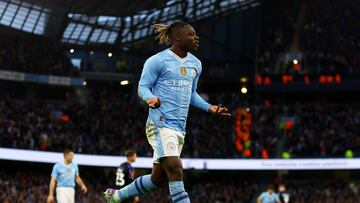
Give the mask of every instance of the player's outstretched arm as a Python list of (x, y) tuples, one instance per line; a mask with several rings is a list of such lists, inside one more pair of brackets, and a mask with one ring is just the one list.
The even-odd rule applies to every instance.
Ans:
[(190, 103), (194, 106), (203, 110), (211, 113), (216, 115), (225, 116), (231, 116), (228, 109), (225, 107), (220, 106), (222, 105), (212, 105), (205, 101), (197, 92), (197, 87), (198, 81), (200, 77), (202, 68), (201, 62), (199, 60), (199, 64), (198, 73), (197, 73), (193, 83), (192, 89), (192, 93)]

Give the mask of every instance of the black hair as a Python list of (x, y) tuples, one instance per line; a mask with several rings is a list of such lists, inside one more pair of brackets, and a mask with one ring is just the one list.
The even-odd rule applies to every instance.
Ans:
[(170, 25), (162, 24), (155, 24), (151, 26), (155, 29), (154, 32), (158, 34), (157, 35), (155, 39), (157, 39), (159, 40), (159, 44), (164, 44), (169, 45), (172, 43), (171, 40), (171, 36), (174, 31), (179, 28), (189, 25), (188, 23), (180, 21), (176, 21), (178, 22), (171, 23)]

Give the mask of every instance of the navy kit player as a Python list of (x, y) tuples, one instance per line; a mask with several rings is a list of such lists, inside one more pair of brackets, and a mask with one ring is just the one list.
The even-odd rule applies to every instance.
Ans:
[(87, 188), (79, 175), (79, 170), (77, 164), (72, 162), (74, 154), (71, 150), (65, 150), (63, 154), (64, 156), (64, 162), (60, 163), (56, 163), (53, 168), (51, 175), (51, 178), (49, 188), (49, 194), (47, 199), (47, 203), (54, 203), (54, 197), (55, 185), (56, 187), (56, 198), (58, 203), (75, 203), (75, 181), (79, 185), (83, 193), (87, 193)]
[[(136, 151), (132, 150), (127, 150), (125, 153), (127, 160), (128, 161), (124, 162), (117, 168), (115, 181), (115, 185), (117, 189), (120, 189), (128, 185), (132, 182), (133, 182), (135, 175), (135, 170), (132, 166), (131, 164), (135, 162), (136, 162), (137, 154), (136, 156)], [(131, 203), (135, 203), (139, 202), (139, 199), (136, 195), (136, 197), (124, 201), (124, 202)]]
[(231, 116), (227, 108), (215, 105), (211, 105), (202, 99), (197, 92), (197, 85), (202, 69), (200, 60), (190, 53), (197, 51), (199, 44), (199, 38), (192, 26), (184, 22), (175, 22), (170, 25), (158, 24), (154, 24), (155, 31), (161, 44), (171, 45), (171, 47), (152, 56), (145, 63), (139, 83), (138, 88), (138, 93), (142, 100), (148, 104), (149, 108), (149, 113), (146, 125), (146, 133), (148, 141), (154, 150), (153, 159), (153, 169), (151, 175), (145, 175), (138, 178), (131, 184), (119, 190), (109, 188), (103, 193), (108, 203), (117, 203), (136, 196), (146, 194), (152, 190), (168, 183), (170, 195), (174, 203), (189, 203), (190, 199), (184, 188), (183, 179), (183, 169), (180, 157), (181, 152), (184, 142), (186, 121), (190, 104), (207, 112), (222, 116)]
[(288, 203), (292, 202), (289, 200), (291, 199), (290, 196), (289, 192), (288, 192), (285, 184), (280, 184), (279, 187), (279, 198), (281, 203)]

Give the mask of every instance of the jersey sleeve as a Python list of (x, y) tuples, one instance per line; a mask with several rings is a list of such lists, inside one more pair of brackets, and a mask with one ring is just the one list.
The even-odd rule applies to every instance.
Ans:
[(199, 60), (199, 63), (196, 76), (193, 83), (192, 88), (192, 93), (190, 102), (192, 105), (205, 111), (208, 112), (209, 108), (211, 105), (203, 99), (201, 97), (197, 92), (197, 84), (202, 70), (201, 63)]
[(160, 62), (158, 58), (159, 57), (154, 56), (150, 57), (145, 63), (142, 72), (138, 87), (138, 94), (142, 100), (146, 101), (149, 99), (154, 98), (158, 98), (152, 94), (151, 90), (155, 85), (160, 71)]
[(56, 163), (53, 167), (51, 174), (51, 176), (56, 178), (58, 176), (58, 172), (57, 168), (58, 168)]
[(263, 202), (265, 195), (265, 193), (261, 193), (261, 194), (258, 199), (259, 199)]

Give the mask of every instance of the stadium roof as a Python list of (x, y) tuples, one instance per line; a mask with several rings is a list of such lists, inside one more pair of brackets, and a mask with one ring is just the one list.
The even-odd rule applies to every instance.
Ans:
[(0, 24), (24, 31), (40, 35), (59, 36), (61, 41), (65, 43), (81, 45), (102, 44), (127, 44), (152, 35), (150, 25), (156, 23), (170, 23), (176, 20), (181, 20), (193, 22), (216, 15), (239, 11), (251, 7), (259, 5), (259, 0), (157, 0), (153, 1), (135, 0), (53, 0), (0, 0)]
[(51, 8), (60, 7), (64, 9), (69, 13), (76, 13), (89, 15), (94, 16), (100, 15), (111, 16), (127, 16), (132, 15), (140, 11), (149, 9), (158, 8), (165, 5), (166, 0), (150, 0), (152, 1), (146, 0), (24, 0), (24, 1), (35, 4), (40, 5), (44, 7)]

